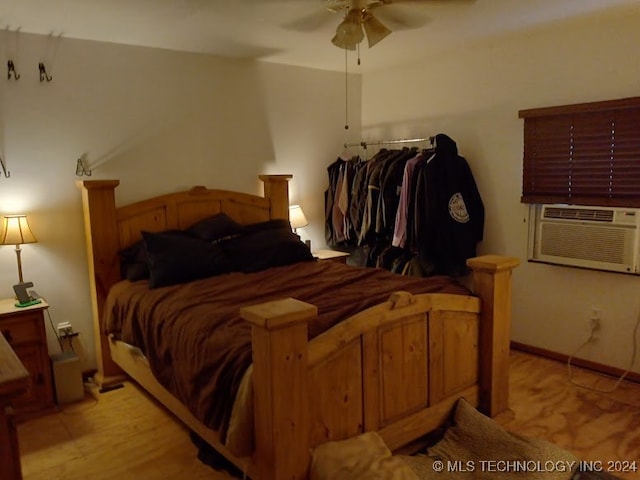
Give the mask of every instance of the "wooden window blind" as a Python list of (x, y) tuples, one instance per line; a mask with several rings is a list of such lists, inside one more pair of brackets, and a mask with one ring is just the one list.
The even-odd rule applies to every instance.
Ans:
[(522, 203), (565, 203), (583, 205), (640, 207), (640, 97), (617, 100), (519, 111), (519, 117), (524, 119), (524, 151)]

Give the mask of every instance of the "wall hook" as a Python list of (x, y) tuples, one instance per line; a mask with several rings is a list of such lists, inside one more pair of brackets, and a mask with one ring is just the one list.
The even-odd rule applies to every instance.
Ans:
[(92, 174), (92, 170), (86, 168), (82, 157), (77, 159), (76, 170), (75, 174), (77, 175), (75, 176), (91, 176)]
[(38, 63), (40, 83), (41, 82), (42, 82), (46, 79), (47, 82), (50, 82), (52, 80), (52, 76), (47, 74), (45, 66), (43, 62)]
[(16, 80), (20, 79), (21, 75), (16, 72), (14, 63), (12, 60), (8, 60), (7, 65), (8, 72), (7, 74), (7, 78), (10, 79), (12, 78), (12, 74), (15, 79)]
[(12, 174), (8, 171), (7, 170), (4, 161), (0, 155), (0, 167), (5, 178), (9, 178), (11, 175)]

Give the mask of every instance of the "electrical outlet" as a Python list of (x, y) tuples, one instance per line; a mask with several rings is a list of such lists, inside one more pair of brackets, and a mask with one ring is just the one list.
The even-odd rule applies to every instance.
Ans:
[(601, 314), (602, 312), (600, 308), (596, 306), (592, 306), (589, 318), (589, 323), (588, 323), (590, 331), (590, 336), (589, 340), (594, 341), (598, 339), (598, 336), (601, 325)]
[(589, 337), (589, 341), (592, 342), (598, 339), (598, 334), (600, 331), (600, 321), (602, 318), (602, 310), (599, 306), (591, 305), (591, 311), (589, 314), (589, 330), (590, 335)]
[(58, 323), (57, 328), (58, 336), (64, 338), (68, 336), (73, 335), (73, 328), (70, 322), (60, 322), (62, 323)]

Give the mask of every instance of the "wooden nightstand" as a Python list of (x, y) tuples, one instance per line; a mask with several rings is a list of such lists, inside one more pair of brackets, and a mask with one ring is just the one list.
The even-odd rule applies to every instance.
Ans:
[(16, 299), (1, 299), (0, 304), (0, 332), (14, 351), (29, 373), (31, 380), (31, 384), (27, 391), (16, 397), (12, 401), (17, 417), (22, 418), (51, 409), (55, 406), (50, 361), (48, 352), (45, 328), (44, 313), (49, 306), (45, 301), (28, 307), (20, 308), (15, 306)]
[(326, 250), (319, 250), (312, 252), (314, 257), (321, 261), (329, 261), (333, 262), (346, 264), (347, 259), (350, 254), (345, 252), (330, 250), (324, 249)]

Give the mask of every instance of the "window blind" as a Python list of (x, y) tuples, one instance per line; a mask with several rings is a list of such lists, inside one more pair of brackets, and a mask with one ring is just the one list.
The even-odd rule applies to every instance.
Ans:
[(522, 203), (565, 203), (583, 205), (640, 207), (640, 97), (625, 99), (519, 111), (519, 117), (524, 119), (524, 151), (522, 193)]

